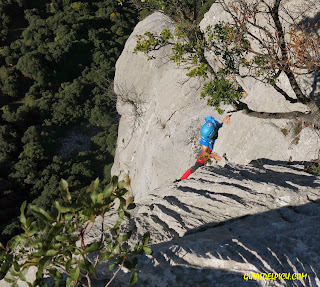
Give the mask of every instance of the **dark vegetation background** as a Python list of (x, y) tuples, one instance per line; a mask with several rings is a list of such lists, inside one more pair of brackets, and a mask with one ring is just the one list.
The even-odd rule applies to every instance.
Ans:
[(79, 192), (98, 176), (102, 182), (109, 182), (117, 134), (117, 114), (115, 108), (115, 97), (109, 87), (109, 82), (113, 79), (115, 63), (123, 48), (124, 44), (137, 22), (137, 11), (129, 5), (119, 6), (115, 0), (84, 0), (80, 2), (68, 0), (0, 0), (0, 187), (0, 241), (4, 243), (19, 230), (19, 221), (17, 217), (20, 213), (21, 203), (26, 200), (44, 208), (48, 207), (59, 195), (58, 185), (62, 177), (70, 183), (71, 191)]
[(114, 76), (115, 64), (126, 41), (139, 19), (143, 19), (155, 10), (161, 9), (179, 23), (194, 28), (215, 0), (169, 0), (164, 3), (156, 0), (145, 1), (135, 0), (123, 1), (123, 5), (118, 5), (118, 0), (46, 0), (0, 0), (0, 240), (3, 244), (20, 230), (19, 216), (21, 203), (25, 201), (46, 209), (60, 196), (58, 185), (62, 177), (68, 181), (71, 192), (77, 194), (87, 187), (97, 176), (103, 184), (109, 182), (117, 136), (118, 116), (115, 109), (116, 97), (113, 93), (111, 83)]

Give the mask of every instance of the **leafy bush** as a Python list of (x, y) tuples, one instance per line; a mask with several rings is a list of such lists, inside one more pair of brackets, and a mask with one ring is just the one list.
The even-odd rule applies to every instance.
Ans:
[[(129, 210), (135, 207), (134, 203), (127, 203), (124, 197), (127, 192), (124, 181), (118, 181), (118, 177), (113, 177), (111, 183), (103, 189), (99, 187), (99, 179), (95, 180), (86, 191), (82, 192), (77, 198), (72, 198), (66, 181), (61, 179), (60, 188), (63, 204), (56, 200), (52, 205), (51, 210), (47, 211), (31, 204), (27, 207), (31, 214), (28, 218), (24, 213), (27, 206), (26, 200), (21, 207), (20, 223), (25, 232), (12, 238), (5, 247), (0, 243), (0, 260), (1, 264), (0, 277), (14, 286), (18, 286), (18, 279), (27, 282), (29, 286), (46, 286), (43, 279), (45, 274), (49, 272), (50, 276), (55, 280), (54, 286), (92, 286), (92, 279), (97, 276), (97, 267), (99, 263), (107, 261), (111, 270), (118, 265), (117, 275), (123, 266), (131, 271), (130, 284), (137, 283), (137, 272), (136, 268), (138, 261), (136, 254), (151, 254), (152, 252), (148, 245), (150, 233), (144, 234), (142, 242), (137, 244), (133, 248), (129, 248), (127, 243), (131, 236), (132, 230), (124, 234), (120, 230), (120, 226), (125, 217), (130, 218)], [(88, 244), (86, 236), (91, 230), (99, 214), (102, 218), (101, 229), (101, 237)], [(104, 219), (114, 215), (119, 217), (115, 224), (109, 231), (109, 236), (104, 235), (105, 230)], [(37, 266), (36, 280), (32, 283), (27, 281), (25, 276), (30, 266)], [(93, 263), (90, 255), (94, 252), (96, 256)], [(114, 275), (109, 282), (114, 280)]]
[(320, 164), (319, 160), (306, 164), (305, 165), (304, 170), (309, 173), (315, 175), (319, 176), (320, 174)]
[(207, 102), (208, 106), (214, 106), (219, 113), (222, 114), (224, 109), (221, 109), (220, 104), (222, 103), (226, 105), (238, 100), (242, 97), (242, 91), (240, 88), (236, 88), (230, 80), (226, 78), (222, 73), (215, 78), (213, 80), (209, 81), (204, 84), (203, 89), (201, 93), (201, 98), (205, 98), (208, 97)]
[[(201, 98), (207, 98), (207, 104), (215, 107), (219, 113), (223, 113), (222, 104), (230, 104), (241, 99), (243, 90), (235, 85), (234, 81), (230, 80), (230, 75), (237, 69), (234, 58), (242, 53), (243, 47), (234, 47), (229, 50), (228, 46), (224, 44), (227, 40), (228, 30), (217, 25), (214, 30), (207, 30), (208, 38), (204, 37), (203, 33), (198, 28), (186, 23), (185, 25), (177, 25), (174, 34), (167, 28), (161, 31), (160, 35), (156, 35), (150, 32), (145, 32), (144, 35), (137, 35), (137, 43), (133, 53), (142, 52), (148, 56), (148, 61), (155, 58), (149, 53), (167, 45), (172, 45), (172, 54), (169, 58), (179, 66), (183, 63), (188, 71), (186, 75), (190, 77), (200, 77), (205, 81), (201, 93)], [(204, 56), (206, 50), (212, 49), (214, 47), (218, 55), (222, 53), (226, 63), (224, 68), (221, 68), (213, 74)], [(188, 39), (188, 41), (183, 41), (183, 39)], [(220, 46), (216, 43), (219, 42)]]

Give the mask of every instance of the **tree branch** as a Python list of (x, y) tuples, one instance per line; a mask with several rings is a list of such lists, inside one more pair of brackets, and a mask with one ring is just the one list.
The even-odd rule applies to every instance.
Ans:
[(271, 15), (276, 27), (277, 31), (278, 31), (279, 43), (282, 56), (283, 60), (287, 63), (286, 68), (285, 66), (283, 70), (287, 76), (292, 87), (297, 97), (301, 103), (306, 104), (310, 101), (309, 100), (303, 93), (300, 87), (297, 82), (293, 73), (288, 65), (288, 52), (285, 40), (285, 37), (282, 25), (280, 21), (279, 14), (279, 10), (280, 4), (282, 0), (276, 0), (274, 5), (271, 11)]
[(285, 99), (291, 103), (297, 103), (298, 101), (298, 99), (291, 98), (286, 92), (274, 83), (271, 83), (271, 84), (275, 90), (281, 94), (283, 96), (284, 96)]
[(89, 277), (89, 272), (88, 274), (87, 272), (86, 277), (88, 283), (88, 287), (92, 287), (90, 275)]
[(112, 278), (110, 280), (105, 286), (106, 287), (108, 287), (115, 278), (122, 268), (124, 264), (124, 259), (121, 265), (120, 265), (118, 269), (114, 274)]
[(260, 112), (254, 111), (250, 109), (246, 103), (242, 102), (235, 102), (233, 104), (236, 109), (243, 112), (243, 114), (247, 115), (251, 117), (266, 119), (284, 119), (282, 118), (289, 119), (303, 118), (307, 115), (305, 113), (293, 111), (294, 112), (280, 113)]

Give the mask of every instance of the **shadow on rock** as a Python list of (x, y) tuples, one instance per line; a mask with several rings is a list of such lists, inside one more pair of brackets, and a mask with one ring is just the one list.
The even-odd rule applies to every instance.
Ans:
[[(320, 254), (319, 246), (320, 236), (318, 231), (320, 227), (320, 200), (300, 206), (286, 207), (253, 215), (241, 217), (210, 226), (209, 224), (190, 231), (181, 238), (153, 246), (153, 257), (141, 261), (140, 267), (142, 271), (139, 278), (139, 286), (250, 286), (319, 286)], [(307, 273), (307, 278), (296, 280), (244, 281), (244, 273), (303, 273)]]

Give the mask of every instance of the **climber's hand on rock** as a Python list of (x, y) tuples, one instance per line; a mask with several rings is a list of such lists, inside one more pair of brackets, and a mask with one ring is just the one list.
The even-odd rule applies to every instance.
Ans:
[(218, 153), (212, 153), (211, 156), (211, 158), (215, 159), (217, 161), (221, 161), (221, 157), (216, 154)]
[(230, 123), (230, 117), (232, 116), (229, 116), (231, 115), (227, 116), (223, 119), (223, 123), (226, 123), (228, 126)]

